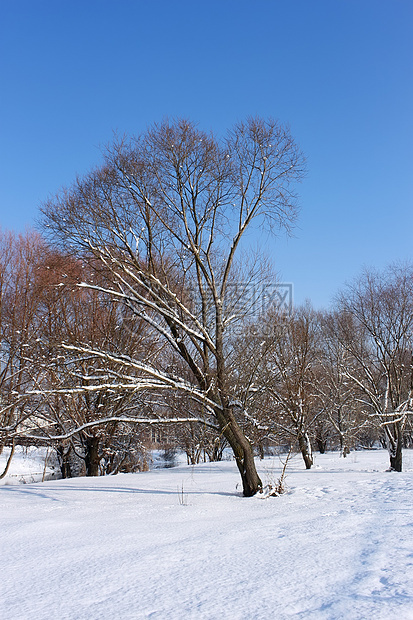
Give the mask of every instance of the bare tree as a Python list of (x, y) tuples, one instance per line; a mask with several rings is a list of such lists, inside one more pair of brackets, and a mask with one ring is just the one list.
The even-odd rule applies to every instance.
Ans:
[[(144, 320), (162, 338), (164, 351), (155, 364), (145, 363), (127, 356), (82, 343), (77, 349), (79, 354), (110, 359), (122, 367), (130, 389), (137, 390), (136, 372), (141, 373), (141, 386), (160, 395), (165, 389), (183, 392), (202, 408), (202, 418), (195, 414), (191, 420), (213, 425), (232, 447), (241, 476), (245, 496), (253, 496), (262, 485), (255, 468), (252, 449), (240, 425), (240, 413), (233, 410), (238, 395), (233, 394), (227, 373), (228, 344), (227, 335), (232, 315), (227, 312), (228, 289), (246, 231), (256, 226), (274, 231), (290, 227), (296, 217), (296, 198), (293, 185), (303, 174), (303, 157), (287, 129), (276, 122), (252, 118), (235, 126), (224, 139), (218, 140), (184, 119), (155, 126), (136, 139), (118, 141), (107, 151), (104, 165), (84, 178), (44, 206), (45, 223), (54, 240), (86, 257), (90, 256), (111, 275), (105, 286), (88, 281), (87, 286), (110, 295)], [(186, 376), (182, 376), (174, 362), (178, 359), (185, 364)]]
[[(338, 312), (324, 313), (321, 319), (321, 345), (320, 350), (318, 391), (324, 412), (320, 419), (326, 422), (332, 433), (332, 438), (338, 438), (338, 444), (342, 455), (346, 456), (349, 450), (369, 435), (374, 435), (372, 421), (366, 414), (366, 410), (359, 387), (349, 377), (349, 373), (355, 372), (354, 359), (344, 342), (339, 336), (340, 328), (343, 318)], [(348, 323), (346, 332), (351, 341), (351, 327)], [(356, 338), (355, 332), (352, 338)]]
[(265, 389), (270, 397), (269, 405), (272, 409), (269, 413), (269, 423), (277, 433), (297, 443), (307, 469), (311, 468), (313, 460), (310, 432), (320, 412), (318, 393), (318, 376), (317, 371), (319, 360), (319, 326), (318, 317), (311, 307), (307, 306), (295, 311), (293, 315), (284, 321), (279, 321), (275, 316), (273, 344), (266, 359), (267, 377), (265, 381)]
[(289, 317), (278, 312), (269, 312), (253, 330), (249, 338), (242, 338), (239, 344), (239, 353), (244, 362), (239, 366), (243, 371), (239, 378), (240, 390), (244, 400), (243, 404), (250, 426), (249, 433), (253, 435), (262, 455), (265, 441), (292, 446), (297, 443), (307, 469), (311, 468), (313, 462), (311, 440), (311, 431), (320, 413), (320, 405), (318, 397), (318, 365), (319, 357), (318, 338), (319, 324), (317, 315), (309, 305), (295, 310)]
[(394, 266), (381, 273), (370, 271), (366, 271), (361, 278), (347, 288), (340, 298), (341, 317), (340, 334), (342, 341), (352, 356), (355, 363), (347, 369), (347, 374), (363, 395), (364, 403), (371, 415), (379, 424), (384, 433), (390, 457), (390, 468), (396, 471), (402, 471), (402, 456), (403, 434), (409, 417), (413, 411), (413, 366), (412, 349), (413, 319), (413, 268), (409, 266)]

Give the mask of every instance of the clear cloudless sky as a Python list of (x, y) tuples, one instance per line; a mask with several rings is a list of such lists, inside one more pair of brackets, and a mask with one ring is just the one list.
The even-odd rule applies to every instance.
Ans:
[(269, 239), (264, 233), (260, 242), (271, 256), (282, 280), (294, 283), (296, 305), (309, 298), (317, 308), (327, 307), (337, 290), (367, 267), (382, 268), (391, 262), (412, 260), (413, 216), (413, 0), (0, 0), (0, 227), (20, 232), (35, 225), (41, 202), (101, 162), (101, 148), (111, 140), (114, 132), (138, 133), (165, 117), (185, 116), (199, 123), (200, 128), (222, 134), (235, 122), (249, 115), (271, 116), (289, 124), (295, 138), (308, 158), (308, 176), (300, 187), (301, 214), (293, 238)]

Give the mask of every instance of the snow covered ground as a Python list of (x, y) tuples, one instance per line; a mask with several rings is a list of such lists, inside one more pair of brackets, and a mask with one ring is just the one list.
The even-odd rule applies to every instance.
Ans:
[[(404, 620), (413, 618), (413, 453), (404, 452), (405, 473), (387, 473), (388, 457), (384, 451), (351, 453), (345, 460), (337, 454), (316, 455), (315, 468), (306, 472), (299, 457), (294, 458), (288, 469), (286, 494), (277, 498), (242, 498), (234, 461), (91, 479), (52, 480), (35, 484), (6, 484), (0, 487), (1, 505), (1, 581), (0, 616), (9, 620), (91, 620), (180, 619), (241, 620), (268, 619)], [(281, 465), (277, 457), (258, 463), (264, 484), (278, 478)]]

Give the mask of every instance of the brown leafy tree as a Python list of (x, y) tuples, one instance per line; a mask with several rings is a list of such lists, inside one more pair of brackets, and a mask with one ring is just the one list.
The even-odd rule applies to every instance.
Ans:
[(32, 426), (34, 416), (38, 414), (38, 401), (27, 398), (27, 392), (33, 389), (39, 379), (39, 369), (31, 364), (31, 360), (36, 357), (39, 347), (39, 333), (42, 325), (39, 310), (39, 301), (41, 294), (38, 277), (38, 270), (45, 248), (45, 244), (37, 233), (31, 232), (21, 235), (5, 232), (0, 234), (0, 449), (5, 442), (14, 444), (14, 438), (19, 431)]
[[(154, 340), (149, 335), (146, 323), (133, 316), (128, 316), (116, 301), (97, 290), (76, 286), (85, 278), (92, 277), (89, 266), (66, 255), (49, 250), (38, 270), (43, 292), (39, 304), (42, 316), (41, 341), (41, 354), (31, 364), (42, 367), (42, 380), (35, 391), (43, 400), (42, 410), (45, 422), (41, 428), (43, 436), (56, 447), (64, 478), (70, 475), (70, 455), (74, 452), (85, 461), (86, 475), (97, 476), (105, 462), (105, 471), (119, 470), (120, 464), (126, 462), (139, 443), (138, 433), (134, 424), (130, 419), (142, 403), (131, 390), (121, 389), (122, 375), (119, 365), (107, 358), (81, 357), (72, 348), (80, 343), (105, 349), (109, 353), (132, 355), (136, 358), (153, 356)], [(93, 276), (96, 282), (104, 274), (94, 272)], [(115, 392), (110, 388), (113, 382), (116, 387)]]

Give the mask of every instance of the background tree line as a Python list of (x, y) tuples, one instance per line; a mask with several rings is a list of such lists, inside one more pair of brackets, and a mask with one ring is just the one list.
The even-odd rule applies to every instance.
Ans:
[[(126, 381), (115, 355), (121, 355), (164, 367), (166, 360), (162, 345), (145, 323), (98, 289), (79, 287), (90, 267), (50, 249), (36, 232), (18, 236), (8, 232), (0, 235), (1, 280), (0, 285), (1, 369), (0, 380), (2, 446), (32, 441), (53, 447), (60, 462), (63, 477), (75, 474), (70, 465), (75, 454), (83, 460), (87, 475), (133, 470), (143, 466), (146, 448), (154, 442), (186, 451), (189, 463), (219, 459), (226, 444), (224, 436), (206, 423), (202, 405), (174, 389), (155, 390), (143, 385), (130, 390), (131, 367)], [(340, 450), (343, 454), (356, 447), (372, 448), (378, 442), (389, 449), (391, 468), (402, 470), (401, 450), (413, 446), (412, 407), (413, 381), (413, 269), (408, 266), (398, 266), (381, 273), (366, 273), (340, 295), (335, 310), (317, 313), (310, 305), (296, 309), (290, 317), (270, 309), (259, 325), (247, 321), (233, 333), (230, 372), (227, 379), (238, 399), (234, 411), (243, 413), (241, 425), (256, 454), (263, 456), (268, 448), (291, 446), (300, 451), (308, 469), (313, 463), (312, 451)], [(100, 357), (78, 354), (79, 344), (114, 352)], [(143, 375), (137, 368), (132, 377), (141, 381)], [(164, 428), (169, 419), (174, 429)], [(170, 367), (177, 362), (171, 357)]]

